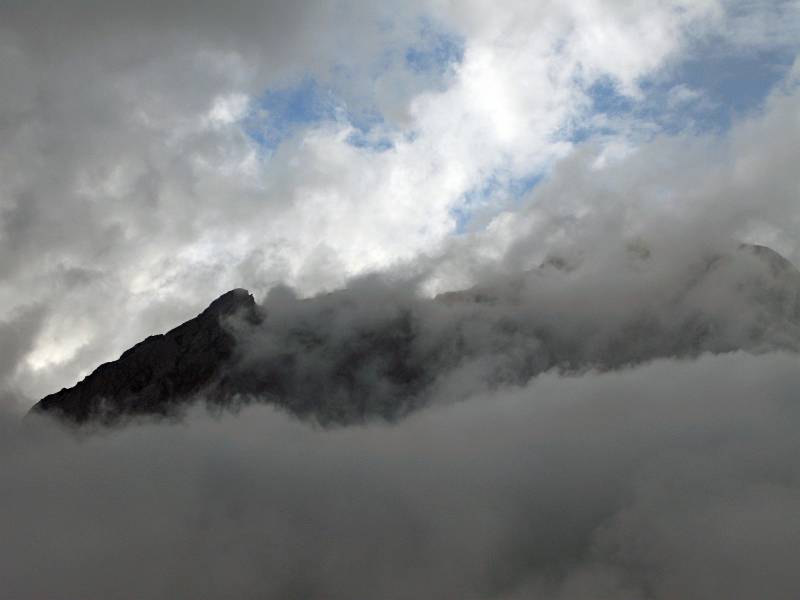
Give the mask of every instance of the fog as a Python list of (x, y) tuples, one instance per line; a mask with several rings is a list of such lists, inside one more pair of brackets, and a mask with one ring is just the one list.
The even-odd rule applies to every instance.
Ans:
[(721, 353), (745, 350), (754, 353), (800, 349), (800, 272), (769, 248), (724, 243), (658, 243), (653, 246), (640, 239), (626, 242), (609, 236), (604, 245), (582, 255), (550, 255), (539, 267), (514, 274), (488, 274), (474, 287), (429, 298), (420, 294), (424, 279), (389, 273), (355, 280), (344, 289), (302, 300), (290, 287), (274, 287), (260, 307), (260, 323), (236, 319), (228, 324), (238, 339), (237, 355), (210, 387), (209, 395), (270, 402), (324, 423), (353, 423), (377, 417), (395, 419), (430, 403), (449, 403), (510, 385), (523, 385), (538, 374), (551, 370), (576, 376), (594, 369), (603, 371), (638, 365), (657, 358), (694, 358), (705, 352)]
[(377, 424), (321, 430), (263, 406), (245, 408), (239, 415), (211, 418), (198, 409), (182, 424), (148, 423), (76, 437), (45, 421), (3, 418), (0, 509), (4, 546), (0, 575), (8, 598), (408, 598), (431, 597), (464, 598), (795, 598), (800, 591), (794, 551), (800, 542), (797, 391), (800, 380), (797, 356), (780, 354), (750, 355), (737, 353), (691, 361), (661, 360), (640, 368), (568, 378), (548, 372), (524, 387), (509, 387), (462, 402), (421, 411), (393, 426)]

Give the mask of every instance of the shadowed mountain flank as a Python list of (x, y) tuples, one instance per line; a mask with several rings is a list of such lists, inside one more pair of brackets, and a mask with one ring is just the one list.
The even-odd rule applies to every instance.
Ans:
[(79, 384), (46, 397), (32, 410), (61, 416), (75, 422), (115, 420), (122, 416), (175, 414), (189, 401), (200, 399), (215, 407), (254, 401), (271, 403), (293, 414), (324, 423), (352, 423), (374, 418), (394, 420), (427, 403), (460, 400), (503, 385), (522, 385), (540, 373), (554, 369), (565, 374), (618, 369), (660, 358), (692, 358), (704, 353), (800, 351), (800, 274), (791, 263), (767, 247), (744, 245), (698, 256), (678, 253), (665, 258), (638, 243), (596, 262), (550, 257), (536, 269), (513, 275), (500, 275), (468, 290), (442, 294), (433, 299), (421, 298), (408, 286), (372, 277), (357, 281), (343, 290), (299, 300), (289, 288), (274, 288), (260, 307), (246, 290), (233, 290), (213, 302), (202, 314), (165, 334), (149, 338), (124, 353), (117, 361), (103, 365)]
[(201, 314), (166, 333), (149, 337), (126, 351), (115, 361), (101, 365), (96, 370), (75, 386), (47, 396), (33, 407), (32, 412), (50, 413), (78, 423), (89, 420), (112, 421), (121, 416), (157, 414), (167, 415), (173, 412), (181, 403), (199, 393), (215, 380), (232, 356), (236, 342), (232, 334), (223, 327), (222, 321), (226, 318), (240, 315), (252, 322), (258, 319), (254, 297), (242, 289), (235, 289), (217, 298)]

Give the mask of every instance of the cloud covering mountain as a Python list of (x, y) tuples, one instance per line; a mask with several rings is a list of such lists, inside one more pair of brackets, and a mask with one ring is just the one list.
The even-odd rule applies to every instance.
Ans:
[(195, 413), (185, 425), (149, 424), (79, 440), (41, 423), (24, 432), (3, 416), (0, 511), (5, 556), (0, 568), (6, 594), (19, 598), (81, 597), (88, 598), (287, 598), (417, 597), (586, 599), (591, 598), (795, 598), (799, 590), (794, 549), (800, 540), (796, 390), (800, 384), (797, 356), (732, 354), (689, 361), (660, 361), (632, 370), (565, 378), (547, 373), (524, 387), (480, 394), (468, 401), (420, 412), (399, 424), (317, 430), (264, 406), (219, 419)]
[[(24, 599), (308, 598), (613, 599), (798, 598), (796, 549), (800, 543), (798, 453), (799, 264), (800, 5), (796, 0), (746, 1), (373, 2), (121, 2), (11, 0), (0, 7), (0, 530), (0, 596)], [(202, 391), (188, 386), (185, 400), (229, 392), (269, 401), (211, 415), (198, 403), (180, 423), (142, 417), (116, 427), (73, 431), (45, 417), (21, 418), (36, 400), (74, 383), (127, 349), (200, 313), (221, 291), (248, 288), (258, 302), (259, 319), (224, 318), (223, 368)]]
[(415, 293), (413, 281), (371, 277), (355, 281), (345, 289), (301, 300), (290, 287), (274, 288), (259, 308), (246, 290), (234, 290), (216, 299), (202, 314), (165, 334), (151, 337), (127, 351), (115, 362), (103, 365), (75, 387), (46, 397), (33, 408), (80, 423), (90, 421), (111, 422), (138, 415), (170, 415), (198, 400), (217, 406), (263, 401), (325, 424), (395, 419), (433, 402), (453, 402), (508, 385), (520, 385), (551, 369), (573, 375), (631, 367), (659, 358), (695, 358), (704, 353), (800, 351), (800, 271), (780, 255), (762, 246), (741, 245), (694, 257), (663, 247), (657, 256), (643, 240), (637, 240), (599, 260), (552, 256), (536, 270), (492, 278), (468, 290), (444, 293), (430, 300)]

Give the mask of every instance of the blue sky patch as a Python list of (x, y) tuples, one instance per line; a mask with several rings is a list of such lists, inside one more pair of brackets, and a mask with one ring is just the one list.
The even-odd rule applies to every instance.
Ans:
[(418, 44), (406, 49), (404, 57), (406, 66), (411, 70), (417, 72), (433, 72), (440, 75), (444, 73), (454, 64), (460, 63), (463, 59), (464, 49), (464, 40), (456, 35), (446, 31), (432, 21), (423, 19), (420, 27)]
[(780, 51), (769, 51), (744, 55), (726, 54), (706, 54), (683, 63), (676, 74), (675, 79), (690, 87), (700, 91), (714, 108), (708, 111), (708, 117), (716, 121), (716, 125), (725, 129), (729, 128), (733, 119), (737, 116), (760, 109), (769, 94), (786, 75), (793, 64), (794, 54)]
[(312, 124), (336, 118), (338, 105), (335, 97), (319, 85), (314, 78), (303, 78), (299, 83), (281, 88), (267, 90), (261, 97), (245, 121), (245, 129), (250, 137), (266, 149), (273, 150), (284, 140), (297, 130)]
[(382, 135), (373, 135), (371, 131), (364, 131), (357, 129), (347, 137), (347, 143), (355, 147), (369, 149), (379, 153), (394, 148), (394, 143), (389, 137)]
[(365, 109), (350, 111), (344, 101), (336, 95), (333, 89), (323, 87), (320, 83), (311, 77), (307, 77), (295, 84), (280, 88), (269, 89), (263, 94), (244, 122), (245, 132), (263, 148), (268, 151), (274, 150), (287, 138), (299, 131), (327, 121), (345, 121), (353, 127), (354, 131), (346, 140), (353, 146), (381, 151), (394, 147), (391, 139), (381, 132), (385, 123), (381, 113), (371, 109)]
[(487, 178), (478, 186), (464, 194), (461, 202), (449, 211), (455, 221), (457, 234), (467, 233), (478, 220), (482, 221), (490, 218), (506, 208), (517, 206), (530, 191), (543, 180), (545, 175), (543, 171), (539, 171), (520, 177), (510, 177), (506, 171), (498, 171)]
[[(646, 135), (655, 135), (659, 133), (676, 134), (684, 132), (699, 133), (721, 133), (728, 130), (737, 118), (761, 109), (768, 95), (786, 75), (793, 63), (794, 53), (783, 51), (736, 53), (729, 51), (716, 51), (712, 48), (701, 48), (688, 59), (661, 73), (656, 77), (639, 82), (644, 98), (635, 99), (621, 94), (614, 80), (607, 78), (600, 79), (586, 91), (591, 105), (588, 111), (578, 122), (564, 128), (561, 135), (573, 143), (583, 142), (593, 137), (614, 134), (623, 123), (633, 126)], [(606, 119), (598, 120), (599, 115)]]
[[(273, 151), (285, 140), (299, 131), (327, 121), (346, 122), (355, 129), (346, 141), (354, 146), (380, 152), (394, 147), (392, 137), (395, 133), (375, 105), (375, 99), (368, 96), (375, 81), (394, 68), (404, 68), (419, 76), (420, 86), (427, 87), (446, 76), (452, 67), (463, 59), (464, 40), (445, 29), (434, 20), (421, 19), (415, 44), (406, 48), (385, 49), (363, 73), (351, 65), (341, 64), (335, 65), (327, 82), (308, 76), (292, 83), (266, 90), (259, 99), (244, 122), (245, 132), (267, 152)], [(361, 93), (351, 94), (338, 92), (362, 88)]]

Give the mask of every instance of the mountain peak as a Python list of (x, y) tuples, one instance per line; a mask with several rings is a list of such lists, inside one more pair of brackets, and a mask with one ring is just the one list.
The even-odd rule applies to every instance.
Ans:
[(62, 390), (44, 398), (33, 407), (32, 412), (54, 414), (77, 423), (92, 420), (111, 422), (122, 416), (145, 414), (172, 414), (181, 403), (206, 389), (222, 371), (232, 356), (236, 340), (223, 324), (223, 318), (241, 314), (249, 323), (256, 323), (260, 320), (255, 300), (248, 290), (237, 288), (225, 293), (215, 300), (200, 314), (164, 334), (151, 336), (127, 350), (115, 361), (100, 365), (95, 371), (71, 388)]
[(243, 288), (236, 288), (223, 294), (216, 299), (204, 310), (202, 314), (225, 316), (233, 314), (242, 309), (255, 309), (255, 301), (253, 295), (247, 290)]

